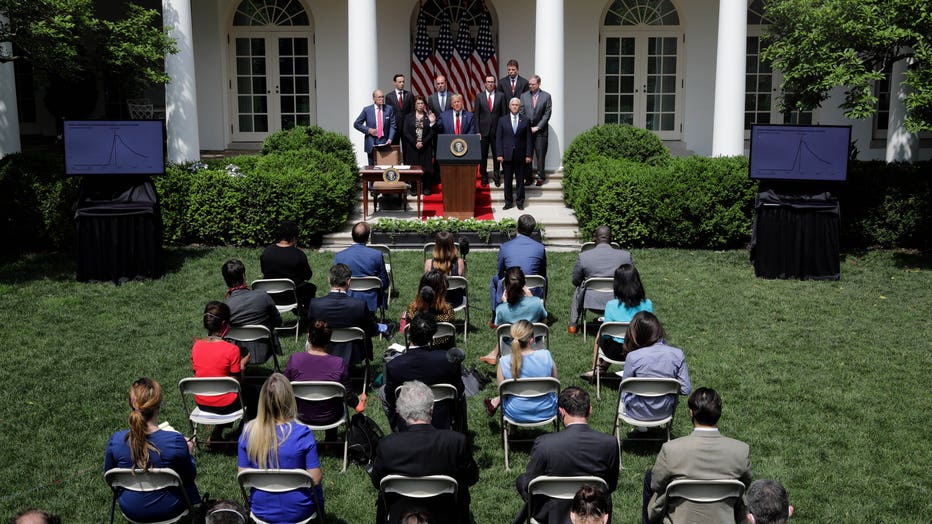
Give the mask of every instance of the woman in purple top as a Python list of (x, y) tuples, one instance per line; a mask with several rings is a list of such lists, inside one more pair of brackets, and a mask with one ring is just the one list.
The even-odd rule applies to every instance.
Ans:
[[(625, 348), (628, 352), (622, 379), (637, 377), (674, 378), (680, 382), (680, 395), (688, 395), (691, 391), (691, 384), (683, 350), (667, 345), (664, 339), (665, 333), (657, 317), (649, 312), (643, 311), (636, 314), (629, 325), (625, 335)], [(628, 416), (642, 420), (660, 420), (670, 415), (677, 401), (677, 395), (669, 395), (658, 397), (644, 397), (625, 392), (621, 408)]]

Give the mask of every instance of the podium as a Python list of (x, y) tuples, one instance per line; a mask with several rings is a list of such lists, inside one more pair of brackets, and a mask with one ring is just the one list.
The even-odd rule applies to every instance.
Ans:
[(462, 219), (475, 217), (475, 193), (477, 170), (481, 159), (480, 136), (475, 134), (465, 135), (442, 134), (437, 136), (437, 146), (436, 155), (440, 170), (444, 211), (445, 216)]

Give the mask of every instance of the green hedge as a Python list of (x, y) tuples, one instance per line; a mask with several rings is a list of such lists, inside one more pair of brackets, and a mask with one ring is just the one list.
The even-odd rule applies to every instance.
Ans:
[(352, 144), (345, 136), (335, 132), (325, 130), (317, 126), (299, 126), (294, 128), (278, 132), (267, 137), (263, 144), (261, 152), (264, 156), (278, 152), (308, 149), (331, 153), (350, 167), (354, 173), (358, 171), (355, 155)]
[(848, 181), (839, 192), (841, 203), (841, 233), (843, 247), (898, 247), (928, 249), (932, 244), (932, 163), (928, 161), (909, 164), (889, 164), (877, 162), (853, 162), (849, 167)]

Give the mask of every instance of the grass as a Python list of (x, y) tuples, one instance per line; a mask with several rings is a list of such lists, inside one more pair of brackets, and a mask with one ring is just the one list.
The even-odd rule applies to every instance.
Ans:
[[(672, 344), (685, 350), (693, 384), (716, 387), (724, 397), (723, 434), (749, 442), (755, 477), (775, 477), (785, 484), (797, 511), (794, 522), (924, 522), (932, 512), (928, 407), (932, 400), (928, 371), (932, 365), (932, 276), (929, 257), (883, 251), (849, 254), (842, 259), (842, 280), (835, 282), (770, 281), (755, 278), (744, 251), (715, 252), (659, 249), (633, 252), (648, 294)], [(38, 506), (62, 515), (67, 523), (105, 522), (111, 497), (102, 477), (102, 458), (109, 434), (126, 426), (126, 391), (133, 380), (145, 374), (161, 381), (166, 395), (161, 418), (186, 431), (176, 383), (191, 374), (189, 355), (193, 338), (202, 335), (200, 320), (203, 304), (224, 294), (219, 265), (232, 256), (245, 260), (249, 279), (258, 278), (258, 249), (168, 249), (166, 275), (158, 280), (115, 285), (75, 283), (72, 257), (61, 254), (33, 255), (0, 265), (0, 347), (5, 365), (0, 370), (0, 510), (0, 521), (27, 507)], [(509, 522), (521, 504), (512, 482), (526, 465), (529, 446), (518, 446), (512, 455), (512, 471), (505, 472), (497, 418), (486, 417), (480, 396), (469, 400), (469, 419), (482, 480), (471, 490), (477, 523)], [(549, 254), (550, 292), (546, 306), (558, 317), (550, 339), (563, 384), (591, 387), (576, 377), (588, 368), (592, 346), (565, 332), (572, 289), (569, 279), (575, 253)], [(328, 522), (360, 524), (374, 520), (375, 491), (358, 466), (340, 475), (338, 456), (323, 456)], [(468, 256), (473, 329), (467, 341), (467, 363), (473, 363), (493, 345), (494, 333), (484, 325), (488, 316), (487, 282), (494, 269), (495, 252), (476, 252)], [(638, 522), (642, 475), (655, 459), (657, 446), (625, 446), (619, 487), (614, 496), (615, 523)], [(239, 498), (234, 457), (200, 451), (198, 486), (213, 497)], [(398, 291), (389, 315), (395, 320), (413, 295), (423, 259), (420, 251), (392, 253)], [(608, 387), (594, 407), (592, 426), (610, 433), (617, 394)], [(311, 252), (314, 281), (322, 291), (333, 253)], [(680, 437), (690, 431), (687, 413), (678, 410), (674, 433)], [(383, 427), (388, 425), (372, 395), (366, 412)], [(283, 341), (286, 354), (301, 349), (292, 341)]]

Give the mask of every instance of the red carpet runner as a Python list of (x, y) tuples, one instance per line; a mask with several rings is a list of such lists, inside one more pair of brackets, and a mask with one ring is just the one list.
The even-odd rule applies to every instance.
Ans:
[[(477, 174), (475, 182), (475, 218), (479, 220), (493, 220), (493, 215), (491, 205), (491, 195), (488, 187), (482, 187), (477, 169)], [(432, 188), (433, 195), (423, 197), (423, 215), (425, 219), (428, 218), (443, 216), (442, 189), (442, 183)]]

